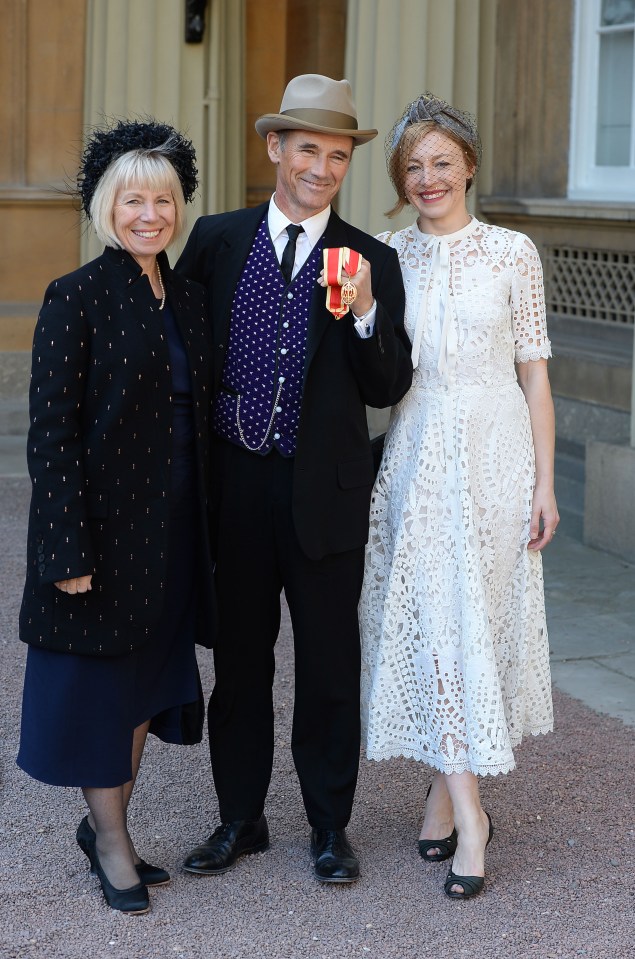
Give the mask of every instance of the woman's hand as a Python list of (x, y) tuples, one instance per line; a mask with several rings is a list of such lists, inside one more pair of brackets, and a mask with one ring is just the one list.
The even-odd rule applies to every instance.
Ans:
[[(530, 540), (527, 548), (531, 550), (543, 550), (552, 540), (559, 521), (559, 516), (554, 492), (552, 486), (546, 487), (536, 486), (533, 497), (530, 527)], [(541, 517), (543, 522), (543, 529), (539, 530)]]
[(92, 579), (92, 574), (84, 576), (55, 582), (54, 584), (59, 590), (72, 595), (79, 593), (84, 593), (92, 589), (91, 581)]

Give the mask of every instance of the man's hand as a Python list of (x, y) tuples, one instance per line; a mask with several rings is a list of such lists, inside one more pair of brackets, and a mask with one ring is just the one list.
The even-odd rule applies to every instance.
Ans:
[(92, 574), (84, 576), (55, 582), (54, 584), (59, 590), (72, 595), (79, 593), (84, 593), (92, 589), (91, 581), (92, 579)]
[[(353, 275), (349, 275), (343, 268), (341, 273), (342, 285), (349, 280), (353, 283), (357, 290), (357, 295), (354, 302), (351, 306), (351, 310), (355, 319), (364, 315), (372, 308), (374, 301), (371, 284), (371, 267), (369, 261), (363, 258), (359, 270)], [(328, 286), (325, 278), (323, 269), (318, 278), (318, 284), (325, 288)]]

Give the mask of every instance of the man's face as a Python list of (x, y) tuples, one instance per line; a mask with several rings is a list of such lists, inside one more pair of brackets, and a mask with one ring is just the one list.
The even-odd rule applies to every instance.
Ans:
[(353, 139), (349, 136), (290, 130), (283, 134), (269, 133), (267, 139), (269, 157), (277, 167), (276, 190), (276, 206), (294, 222), (299, 222), (324, 210), (336, 195), (349, 167), (353, 149)]

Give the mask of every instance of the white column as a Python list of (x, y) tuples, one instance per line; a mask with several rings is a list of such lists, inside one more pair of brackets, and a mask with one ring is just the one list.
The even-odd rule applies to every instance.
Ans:
[(199, 171), (205, 182), (204, 213), (222, 212), (243, 206), (245, 201), (245, 123), (244, 58), (245, 16), (244, 0), (212, 0), (209, 16), (208, 36), (209, 52), (204, 104), (207, 118), (207, 161), (205, 169), (200, 164)]

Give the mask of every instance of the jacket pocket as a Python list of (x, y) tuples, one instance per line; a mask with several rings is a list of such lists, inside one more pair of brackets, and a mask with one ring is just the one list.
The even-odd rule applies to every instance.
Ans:
[(368, 454), (365, 458), (338, 463), (337, 469), (338, 475), (338, 483), (341, 489), (347, 489), (365, 486), (371, 486), (374, 482), (374, 473), (372, 456)]

